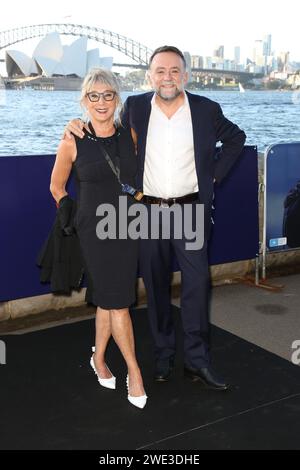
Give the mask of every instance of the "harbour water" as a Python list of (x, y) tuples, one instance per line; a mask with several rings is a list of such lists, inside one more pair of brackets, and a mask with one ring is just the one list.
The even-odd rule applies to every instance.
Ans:
[[(82, 117), (83, 113), (79, 103), (80, 92), (75, 91), (41, 91), (28, 89), (20, 90), (10, 90), (0, 89), (0, 156), (46, 155), (55, 153), (65, 125), (71, 119), (75, 117)], [(257, 145), (259, 151), (263, 151), (271, 144), (282, 142), (300, 141), (300, 92), (256, 91), (247, 91), (243, 94), (236, 91), (205, 91), (200, 94), (218, 102), (221, 106), (226, 117), (236, 123), (247, 133), (247, 145)], [(121, 96), (124, 101), (130, 93), (125, 91)]]

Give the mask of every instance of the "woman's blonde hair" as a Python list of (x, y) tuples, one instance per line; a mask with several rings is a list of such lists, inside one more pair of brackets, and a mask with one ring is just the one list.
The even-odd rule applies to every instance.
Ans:
[(89, 72), (85, 77), (81, 87), (81, 93), (80, 102), (81, 106), (84, 110), (86, 119), (87, 113), (83, 105), (84, 98), (86, 97), (86, 94), (92, 91), (94, 85), (97, 83), (105, 84), (111, 89), (116, 92), (116, 101), (117, 99), (116, 108), (116, 114), (115, 119), (118, 126), (122, 125), (120, 116), (122, 108), (122, 103), (120, 95), (120, 88), (118, 80), (115, 74), (108, 70), (99, 68), (92, 68)]

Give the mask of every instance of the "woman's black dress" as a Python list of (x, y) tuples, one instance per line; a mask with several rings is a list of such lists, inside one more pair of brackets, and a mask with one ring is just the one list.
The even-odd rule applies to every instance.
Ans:
[[(122, 182), (135, 186), (134, 180), (137, 169), (137, 164), (135, 152), (130, 131), (120, 127), (112, 137), (104, 138), (96, 137), (85, 130), (85, 137), (81, 139), (75, 136), (77, 148), (77, 156), (73, 166), (77, 182), (77, 209), (75, 224), (81, 247), (85, 265), (88, 282), (89, 300), (95, 305), (105, 309), (117, 309), (129, 307), (135, 300), (135, 288), (137, 269), (138, 240), (124, 239), (119, 239), (119, 196), (125, 197), (122, 202), (127, 202), (127, 207), (136, 202), (132, 196), (125, 196), (118, 181), (101, 152), (100, 142), (116, 165), (116, 156), (119, 155), (120, 169), (120, 178)], [(100, 216), (96, 215), (97, 207), (101, 204), (110, 204), (109, 214), (116, 213), (116, 239), (99, 239), (96, 232), (97, 223), (107, 216), (107, 212)], [(127, 222), (131, 222), (126, 212)], [(113, 230), (113, 224), (108, 227)], [(124, 209), (121, 215), (125, 216)]]

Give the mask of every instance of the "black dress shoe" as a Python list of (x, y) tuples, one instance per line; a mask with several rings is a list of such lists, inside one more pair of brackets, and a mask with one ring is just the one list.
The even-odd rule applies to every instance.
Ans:
[(174, 366), (174, 359), (175, 358), (171, 357), (170, 358), (162, 359), (157, 361), (156, 364), (155, 372), (154, 376), (154, 380), (158, 382), (164, 382), (168, 381), (169, 378)]
[(200, 382), (205, 388), (209, 389), (218, 390), (222, 390), (224, 391), (229, 389), (229, 385), (225, 383), (225, 381), (214, 372), (210, 367), (206, 367), (197, 369), (190, 368), (185, 366), (184, 371), (185, 376), (191, 379), (196, 382)]

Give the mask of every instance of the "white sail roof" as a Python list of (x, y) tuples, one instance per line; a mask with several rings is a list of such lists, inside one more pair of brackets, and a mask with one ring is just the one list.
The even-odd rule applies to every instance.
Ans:
[(99, 50), (97, 49), (92, 49), (87, 52), (87, 63), (86, 72), (88, 73), (92, 68), (96, 68), (100, 67), (100, 63)]
[(65, 75), (69, 75), (74, 74), (80, 77), (84, 77), (86, 73), (87, 61), (87, 37), (81, 37), (68, 46), (64, 46), (63, 51), (64, 51), (61, 63), (62, 66), (65, 71)]
[(29, 76), (31, 74), (37, 74), (49, 77), (57, 75), (67, 76), (72, 75), (83, 78), (91, 68), (100, 67), (111, 69), (113, 62), (113, 57), (106, 57), (100, 58), (98, 49), (93, 49), (87, 52), (87, 37), (81, 37), (69, 45), (62, 46), (59, 33), (53, 32), (45, 36), (38, 44), (35, 49), (31, 58), (22, 52), (18, 51), (7, 51), (6, 56), (6, 65), (8, 76), (19, 75)]
[(60, 36), (57, 32), (53, 32), (46, 35), (38, 44), (35, 49), (33, 53), (33, 58), (40, 57), (44, 57), (55, 61), (60, 62), (63, 56), (63, 47), (61, 43)]
[(109, 69), (109, 71), (112, 67), (113, 63), (113, 57), (103, 57), (101, 58), (100, 59), (100, 67), (102, 68)]
[(38, 72), (36, 65), (33, 59), (21, 51), (13, 50), (7, 50), (5, 56), (6, 67), (8, 76), (20, 75), (29, 76), (32, 74), (37, 74)]

